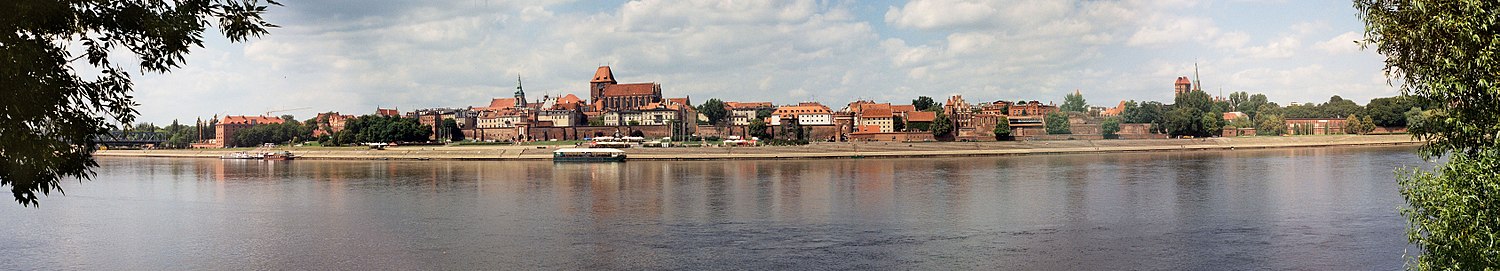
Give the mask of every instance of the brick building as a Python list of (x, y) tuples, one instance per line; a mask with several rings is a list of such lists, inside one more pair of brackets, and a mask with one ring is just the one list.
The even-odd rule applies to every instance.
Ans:
[(210, 142), (209, 146), (220, 148), (231, 147), (237, 146), (234, 137), (235, 133), (241, 130), (263, 124), (276, 124), (285, 123), (284, 119), (274, 117), (262, 116), (224, 116), (215, 126), (215, 138)]

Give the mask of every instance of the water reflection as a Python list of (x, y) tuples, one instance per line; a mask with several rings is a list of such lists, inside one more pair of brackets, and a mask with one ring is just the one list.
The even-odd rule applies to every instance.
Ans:
[(860, 159), (769, 161), (688, 161), (605, 163), (442, 161), (252, 161), (204, 159), (103, 159), (99, 180), (69, 187), (67, 197), (47, 197), (43, 209), (0, 208), (0, 215), (13, 218), (0, 224), (15, 231), (0, 241), (12, 256), (0, 264), (21, 269), (206, 269), (232, 266), (249, 269), (462, 269), (480, 267), (527, 269), (742, 269), (834, 268), (839, 269), (1112, 269), (1122, 267), (1183, 269), (1387, 269), (1399, 267), (1404, 242), (1390, 168), (1421, 163), (1407, 148), (1330, 148), (1219, 152), (1145, 153), (934, 159)]

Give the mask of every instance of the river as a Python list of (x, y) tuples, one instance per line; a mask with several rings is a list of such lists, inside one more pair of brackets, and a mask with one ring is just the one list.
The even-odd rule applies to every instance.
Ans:
[(305, 160), (275, 162), (156, 158), (99, 158), (98, 177), (88, 182), (65, 181), (65, 195), (42, 196), (40, 208), (1, 205), (0, 268), (28, 270), (377, 269), (966, 269), (1043, 270), (1156, 269), (1181, 270), (1363, 270), (1400, 268), (1407, 248), (1393, 168), (1426, 165), (1409, 147), (1343, 147), (1257, 150), (956, 158), (727, 161), (634, 161), (612, 164), (556, 164), (549, 162), (460, 161), (359, 161)]

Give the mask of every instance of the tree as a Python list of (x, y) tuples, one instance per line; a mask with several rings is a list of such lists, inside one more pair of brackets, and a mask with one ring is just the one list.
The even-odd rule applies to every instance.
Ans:
[(1047, 114), (1044, 118), (1044, 125), (1048, 134), (1071, 134), (1070, 125), (1068, 118), (1068, 113), (1064, 112), (1055, 112)]
[(936, 107), (936, 103), (931, 97), (925, 96), (919, 96), (918, 98), (913, 100), (912, 103), (916, 110), (921, 111), (930, 111)]
[(1376, 127), (1371, 117), (1367, 115), (1362, 119), (1361, 124), (1361, 130), (1362, 134), (1366, 134), (1370, 133), (1374, 131)]
[(997, 141), (1008, 140), (1012, 138), (1012, 131), (1009, 124), (1008, 118), (1004, 116), (1000, 116), (997, 121), (996, 126), (992, 129)]
[(940, 110), (936, 114), (934, 120), (930, 126), (930, 132), (936, 137), (943, 137), (947, 135), (952, 132), (953, 128), (953, 124), (949, 117), (948, 117), (946, 113)]
[[(58, 181), (65, 178), (92, 179), (96, 165), (92, 155), (97, 146), (96, 138), (105, 134), (117, 123), (132, 123), (137, 113), (131, 93), (133, 86), (127, 67), (111, 61), (125, 59), (136, 61), (141, 72), (166, 73), (184, 64), (186, 54), (194, 47), (203, 47), (202, 34), (212, 24), (233, 43), (268, 33), (265, 28), (276, 27), (260, 19), (266, 8), (253, 1), (206, 0), (168, 2), (164, 1), (71, 1), (11, 0), (0, 4), (0, 82), (5, 98), (0, 100), (0, 186), (9, 185), (16, 201), (26, 207), (38, 204), (37, 192), (43, 195), (62, 190)], [(82, 78), (83, 74), (98, 74), (90, 79)]]
[(751, 120), (748, 126), (750, 136), (757, 137), (763, 140), (772, 139), (771, 134), (768, 130), (768, 124), (764, 121), (760, 119)]
[(1406, 126), (1405, 112), (1413, 108), (1418, 108), (1422, 106), (1414, 98), (1406, 96), (1397, 96), (1393, 97), (1377, 98), (1371, 100), (1366, 106), (1365, 115), (1371, 117), (1375, 125), (1386, 127), (1401, 127)]
[(1419, 152), (1426, 158), (1447, 157), (1446, 161), (1428, 170), (1418, 168), (1404, 169), (1398, 174), (1399, 190), (1409, 205), (1400, 211), (1408, 220), (1407, 239), (1417, 246), (1421, 254), (1409, 259), (1408, 267), (1419, 269), (1479, 270), (1500, 267), (1500, 242), (1495, 242), (1500, 233), (1500, 207), (1500, 173), (1495, 170), (1500, 161), (1500, 116), (1494, 110), (1500, 106), (1500, 61), (1495, 57), (1500, 51), (1500, 39), (1495, 39), (1495, 29), (1500, 29), (1500, 22), (1491, 15), (1500, 12), (1500, 2), (1479, 0), (1432, 1), (1428, 0), (1355, 0), (1354, 5), (1365, 24), (1364, 38), (1360, 44), (1386, 56), (1384, 70), (1391, 82), (1400, 82), (1403, 94), (1442, 105), (1423, 114), (1419, 124), (1407, 123), (1413, 136), (1427, 142)]
[(892, 119), (893, 130), (898, 132), (907, 130), (905, 119), (898, 115), (894, 115)]
[(714, 98), (706, 101), (696, 108), (698, 112), (706, 116), (711, 124), (722, 124), (728, 117), (730, 113), (726, 107), (725, 103), (718, 99)]
[(1345, 118), (1344, 128), (1345, 134), (1363, 134), (1363, 126), (1359, 117), (1355, 115), (1351, 115)]
[(1200, 109), (1189, 107), (1178, 107), (1174, 106), (1174, 109), (1167, 114), (1167, 118), (1165, 124), (1168, 134), (1175, 137), (1180, 136), (1186, 136), (1203, 137), (1209, 135), (1209, 131), (1202, 120), (1204, 113)]
[(1333, 95), (1328, 102), (1320, 105), (1318, 109), (1319, 113), (1317, 117), (1322, 118), (1342, 118), (1360, 113), (1365, 111), (1364, 107), (1360, 106), (1351, 100), (1345, 100), (1337, 95)]
[(1058, 108), (1062, 111), (1067, 112), (1087, 112), (1088, 110), (1086, 102), (1084, 98), (1081, 94), (1081, 92), (1075, 91), (1075, 93), (1065, 95), (1065, 102)]
[(1120, 130), (1120, 118), (1116, 117), (1111, 117), (1104, 120), (1101, 125), (1101, 132), (1105, 138), (1110, 139), (1118, 138), (1118, 133)]
[(1285, 119), (1279, 115), (1267, 114), (1262, 114), (1256, 126), (1257, 131), (1257, 135), (1269, 135), (1274, 136), (1286, 134), (1286, 128)]
[(444, 119), (442, 125), (441, 129), (445, 138), (452, 141), (460, 141), (464, 140), (464, 135), (461, 128), (460, 130), (455, 119)]

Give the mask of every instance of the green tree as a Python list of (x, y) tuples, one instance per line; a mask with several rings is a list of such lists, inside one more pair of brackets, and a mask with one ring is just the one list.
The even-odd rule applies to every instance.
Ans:
[(1066, 112), (1088, 112), (1088, 106), (1085, 99), (1081, 94), (1081, 92), (1075, 91), (1075, 93), (1065, 95), (1065, 100), (1063, 104), (1059, 106), (1059, 110)]
[(757, 137), (763, 140), (767, 140), (772, 139), (772, 135), (769, 131), (769, 126), (766, 122), (761, 119), (757, 119), (751, 120), (748, 126), (750, 136)]
[(1424, 112), (1419, 124), (1407, 123), (1413, 136), (1428, 143), (1419, 151), (1427, 158), (1447, 157), (1446, 161), (1429, 170), (1404, 168), (1397, 177), (1401, 193), (1409, 205), (1401, 211), (1408, 221), (1407, 239), (1417, 245), (1421, 254), (1408, 259), (1410, 269), (1488, 270), (1500, 265), (1500, 207), (1500, 171), (1495, 170), (1500, 163), (1500, 115), (1494, 110), (1500, 106), (1500, 43), (1495, 34), (1500, 24), (1493, 14), (1500, 13), (1500, 2), (1480, 0), (1433, 1), (1429, 0), (1355, 0), (1354, 5), (1366, 26), (1362, 46), (1372, 47), (1386, 57), (1384, 70), (1393, 82), (1400, 82), (1403, 94), (1443, 106)]
[(1345, 122), (1343, 127), (1346, 134), (1362, 134), (1363, 125), (1361, 124), (1361, 120), (1358, 116), (1354, 115), (1350, 115), (1345, 118)]
[[(96, 138), (106, 134), (115, 123), (132, 123), (137, 113), (131, 93), (133, 86), (127, 67), (112, 61), (126, 59), (136, 62), (141, 73), (165, 73), (182, 65), (188, 52), (195, 47), (202, 47), (202, 32), (214, 25), (233, 43), (267, 34), (266, 28), (275, 27), (260, 19), (266, 8), (253, 1), (205, 0), (183, 1), (74, 1), (10, 0), (0, 2), (0, 86), (6, 98), (0, 99), (0, 186), (9, 185), (16, 201), (26, 207), (38, 204), (37, 194), (45, 195), (60, 190), (59, 180), (67, 178), (92, 179), (97, 164), (92, 156), (97, 147)], [(97, 74), (85, 79), (83, 74)]]
[(1118, 138), (1118, 133), (1120, 130), (1120, 118), (1114, 117), (1106, 118), (1101, 124), (1100, 128), (1104, 138), (1111, 139)]
[(906, 123), (905, 119), (898, 115), (894, 115), (892, 119), (893, 130), (898, 132), (905, 131), (907, 127), (906, 128)]
[(1373, 121), (1371, 117), (1367, 115), (1362, 119), (1361, 124), (1361, 132), (1365, 134), (1371, 133), (1375, 130), (1376, 126)]
[[(723, 123), (728, 117), (730, 113), (724, 102), (716, 98), (713, 98), (706, 101), (696, 108), (698, 112), (707, 117), (710, 124), (718, 125)], [(602, 120), (600, 122), (602, 126)]]
[(1055, 112), (1046, 115), (1044, 118), (1044, 125), (1048, 134), (1071, 134), (1068, 112)]
[(1351, 100), (1346, 100), (1337, 95), (1333, 95), (1329, 101), (1320, 105), (1318, 109), (1319, 113), (1316, 117), (1323, 118), (1342, 118), (1360, 113), (1365, 111), (1365, 108), (1357, 104)]
[(912, 103), (916, 110), (921, 111), (932, 111), (937, 106), (935, 101), (931, 97), (925, 96), (919, 96), (918, 98), (913, 100)]
[(1414, 98), (1406, 96), (1396, 96), (1394, 97), (1376, 98), (1371, 100), (1366, 106), (1365, 115), (1371, 117), (1375, 125), (1386, 127), (1402, 127), (1406, 126), (1406, 122), (1405, 113), (1413, 108), (1419, 108), (1423, 106)]
[(1274, 136), (1286, 134), (1286, 127), (1284, 118), (1279, 115), (1267, 114), (1262, 114), (1255, 127), (1257, 130), (1257, 135), (1267, 135)]
[(1012, 138), (1012, 131), (1009, 124), (1008, 118), (1004, 116), (999, 116), (996, 124), (992, 131), (995, 134), (997, 142), (998, 141), (1008, 140)]
[(939, 110), (936, 114), (936, 116), (930, 127), (930, 132), (936, 137), (942, 138), (953, 132), (953, 123), (944, 111)]
[(1209, 135), (1209, 131), (1202, 120), (1203, 112), (1199, 108), (1186, 107), (1175, 107), (1172, 111), (1168, 112), (1165, 124), (1168, 134), (1172, 136), (1186, 136), (1203, 137)]
[(464, 135), (461, 128), (460, 130), (455, 119), (444, 119), (442, 123), (442, 127), (443, 135), (447, 139), (453, 141), (460, 141), (464, 140)]

